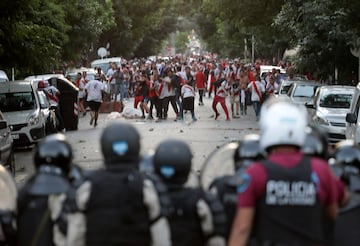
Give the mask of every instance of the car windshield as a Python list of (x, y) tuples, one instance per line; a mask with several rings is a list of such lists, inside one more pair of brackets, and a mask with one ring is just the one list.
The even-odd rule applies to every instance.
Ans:
[(290, 86), (291, 88), (291, 84), (287, 85), (284, 85), (281, 89), (280, 94), (287, 94), (287, 91), (288, 93)]
[(331, 108), (349, 108), (351, 103), (352, 98), (352, 94), (342, 94), (331, 92), (322, 94), (320, 99), (319, 104), (320, 107)]
[(17, 111), (34, 109), (35, 107), (35, 98), (33, 93), (31, 92), (19, 92), (15, 93), (10, 93), (0, 94), (0, 107), (3, 112), (10, 112)]
[(310, 98), (314, 95), (315, 87), (311, 85), (299, 85), (297, 86), (296, 87), (293, 96), (294, 97), (306, 97)]

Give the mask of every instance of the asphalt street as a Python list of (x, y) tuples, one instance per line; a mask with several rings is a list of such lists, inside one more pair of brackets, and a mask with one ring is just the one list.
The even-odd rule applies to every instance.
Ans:
[[(253, 108), (249, 105), (246, 115), (226, 121), (225, 115), (219, 103), (217, 107), (221, 115), (216, 121), (213, 117), (214, 113), (211, 107), (212, 99), (206, 97), (204, 100), (204, 106), (198, 106), (198, 97), (195, 101), (195, 113), (198, 121), (192, 122), (190, 113), (185, 114), (184, 121), (175, 121), (175, 114), (170, 105), (169, 110), (169, 115), (168, 119), (163, 121), (136, 119), (126, 119), (122, 117), (114, 119), (110, 119), (108, 114), (100, 114), (99, 119), (98, 126), (95, 128), (89, 124), (90, 118), (90, 114), (80, 118), (79, 123), (79, 129), (76, 131), (69, 131), (65, 133), (73, 148), (74, 154), (74, 163), (78, 164), (85, 169), (89, 170), (103, 167), (103, 164), (99, 139), (103, 128), (113, 120), (125, 122), (132, 124), (139, 130), (141, 137), (141, 154), (143, 155), (155, 150), (158, 144), (163, 140), (172, 138), (184, 140), (190, 145), (193, 153), (193, 173), (197, 173), (203, 164), (207, 157), (222, 145), (228, 142), (241, 139), (246, 134), (258, 132), (258, 125), (254, 113)], [(34, 172), (33, 163), (33, 148), (17, 150), (15, 154), (16, 170), (17, 170), (15, 178), (19, 186)], [(133, 107), (133, 99), (129, 99), (126, 103), (126, 107)], [(230, 104), (227, 102), (229, 112), (231, 116)]]

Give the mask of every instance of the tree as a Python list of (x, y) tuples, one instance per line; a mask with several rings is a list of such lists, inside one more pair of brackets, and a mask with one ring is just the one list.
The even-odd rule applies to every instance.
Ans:
[(234, 1), (226, 0), (204, 0), (201, 10), (201, 14), (199, 14), (197, 19), (201, 30), (202, 37), (207, 41), (210, 50), (216, 50), (224, 56), (242, 56), (244, 48), (244, 39), (248, 39), (251, 35), (255, 35), (256, 45), (256, 55), (270, 59), (274, 56), (278, 57), (285, 49), (287, 45), (287, 39), (280, 35), (277, 28), (272, 25), (273, 19), (280, 10), (284, 0), (272, 0), (268, 1), (256, 0), (238, 0)]
[(333, 74), (336, 67), (343, 71), (353, 69), (354, 59), (350, 54), (350, 46), (355, 37), (359, 36), (359, 26), (349, 20), (354, 19), (360, 20), (358, 14), (354, 16), (354, 13), (359, 13), (360, 7), (358, 1), (347, 1), (310, 0), (302, 1), (292, 0), (285, 3), (282, 8), (275, 21), (275, 25), (279, 27), (283, 32), (288, 34), (291, 39), (291, 42), (294, 46), (299, 45), (299, 52), (296, 61), (298, 67), (302, 70), (318, 74), (320, 79), (328, 80), (330, 75), (334, 79)]
[(78, 60), (81, 58), (86, 59), (88, 54), (94, 49), (94, 43), (97, 43), (99, 38), (102, 33), (108, 30), (115, 25), (114, 12), (112, 6), (112, 1), (108, 0), (67, 0), (63, 1), (57, 0), (62, 4), (64, 9), (66, 12), (65, 21), (71, 27), (67, 30), (68, 42), (63, 47), (62, 57), (64, 61), (74, 60)]
[(14, 66), (19, 73), (18, 75), (31, 74), (47, 71), (52, 71), (57, 64), (59, 64), (61, 57), (61, 49), (68, 39), (65, 33), (70, 27), (64, 22), (64, 12), (62, 7), (52, 0), (36, 0), (24, 1), (20, 0), (18, 1), (2, 1), (0, 5), (3, 13), (0, 18), (0, 65), (2, 68), (9, 69)]

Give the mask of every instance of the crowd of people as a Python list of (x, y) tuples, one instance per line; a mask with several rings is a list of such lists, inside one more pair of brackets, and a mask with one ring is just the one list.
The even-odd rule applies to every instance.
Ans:
[(46, 136), (36, 147), (34, 154), (35, 173), (18, 192), (12, 179), (4, 168), (0, 168), (1, 194), (0, 241), (5, 245), (227, 245), (359, 245), (359, 233), (352, 233), (359, 224), (359, 187), (360, 148), (348, 142), (339, 145), (335, 152), (329, 155), (326, 137), (315, 127), (309, 128), (305, 109), (287, 100), (273, 98), (262, 105), (259, 122), (260, 130), (258, 137), (245, 137), (239, 142), (234, 154), (226, 157), (234, 161), (235, 174), (214, 179), (208, 190), (196, 185), (190, 187), (186, 185), (192, 165), (193, 152), (187, 143), (176, 139), (169, 139), (160, 143), (151, 157), (146, 159), (153, 166), (153, 171), (140, 171), (140, 134), (132, 124), (115, 121), (105, 127), (99, 139), (105, 168), (86, 172), (73, 163), (72, 147), (61, 133)]
[[(247, 114), (247, 105), (253, 105), (258, 120), (261, 104), (267, 98), (274, 94), (275, 89), (283, 75), (277, 70), (270, 71), (265, 77), (260, 78), (260, 66), (263, 61), (259, 61), (254, 64), (243, 64), (238, 59), (230, 60), (218, 60), (196, 59), (187, 60), (173, 59), (166, 62), (161, 60), (155, 61), (146, 60), (127, 61), (119, 65), (111, 61), (107, 71), (102, 71), (98, 67), (95, 79), (101, 81), (105, 85), (103, 98), (107, 100), (120, 102), (123, 109), (123, 101), (133, 97), (134, 101), (133, 107), (141, 110), (141, 118), (167, 120), (170, 104), (177, 120), (182, 120), (185, 112), (191, 112), (192, 119), (196, 122), (195, 105), (204, 106), (204, 97), (213, 98), (212, 106), (214, 119), (218, 119), (220, 114), (217, 108), (217, 104), (221, 105), (227, 120), (240, 117)], [(86, 101), (86, 71), (83, 74), (79, 73), (76, 83), (79, 89), (80, 110), (85, 114), (84, 101)], [(228, 103), (226, 98), (229, 98), (231, 112), (229, 114)], [(286, 67), (290, 70), (291, 66), (286, 63)], [(194, 102), (197, 97), (199, 102)]]

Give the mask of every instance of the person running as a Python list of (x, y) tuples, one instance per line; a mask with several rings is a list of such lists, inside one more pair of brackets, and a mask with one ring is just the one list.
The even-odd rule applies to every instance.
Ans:
[(212, 108), (215, 113), (215, 120), (217, 120), (220, 115), (216, 107), (218, 103), (220, 103), (226, 115), (226, 120), (229, 121), (230, 121), (229, 113), (226, 104), (226, 96), (228, 95), (230, 88), (230, 87), (226, 80), (224, 80), (216, 92), (214, 99), (213, 98)]
[(91, 110), (91, 114), (90, 125), (94, 124), (95, 128), (98, 124), (98, 119), (99, 111), (102, 101), (104, 90), (104, 86), (102, 82), (97, 80), (91, 80), (86, 84), (85, 88), (87, 95), (87, 103)]

